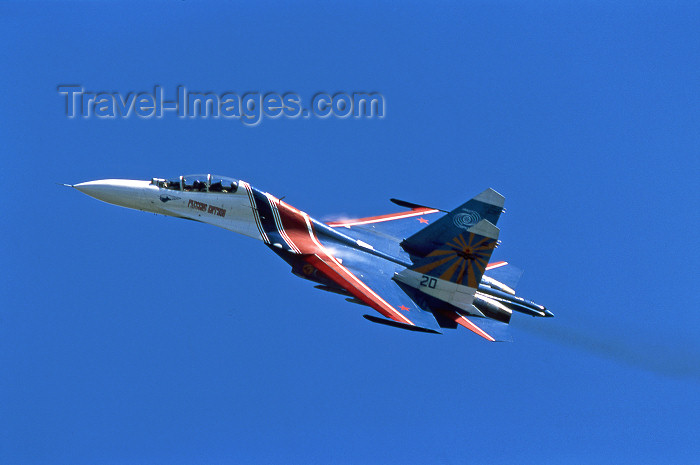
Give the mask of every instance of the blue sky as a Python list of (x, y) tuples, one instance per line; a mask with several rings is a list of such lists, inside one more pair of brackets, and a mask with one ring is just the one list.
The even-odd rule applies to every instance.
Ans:
[[(700, 8), (692, 2), (524, 2), (474, 3), (298, 2), (288, 5), (178, 1), (147, 3), (72, 3), (4, 2), (0, 6), (1, 127), (4, 198), (0, 327), (0, 463), (693, 463), (699, 457), (700, 315), (697, 310), (700, 113)], [(505, 195), (507, 212), (499, 222), (502, 244), (494, 255), (526, 270), (518, 291), (552, 309), (556, 319), (513, 318), (513, 344), (489, 344), (465, 330), (432, 336), (373, 325), (361, 317), (363, 310), (290, 275), (288, 266), (255, 241), (213, 227), (109, 206), (55, 184), (116, 177), (139, 179), (210, 171), (243, 179), (317, 217), (373, 215), (398, 211), (387, 199), (394, 197), (450, 209), (490, 186)], [(179, 83), (204, 92), (294, 91), (306, 97), (319, 92), (376, 91), (386, 98), (385, 119), (276, 119), (250, 128), (230, 119), (66, 119), (59, 84), (79, 84), (93, 91), (147, 91), (157, 84), (172, 92)]]

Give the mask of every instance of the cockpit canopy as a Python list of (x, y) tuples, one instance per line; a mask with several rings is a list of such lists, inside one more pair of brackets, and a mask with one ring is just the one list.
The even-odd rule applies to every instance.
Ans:
[(161, 188), (189, 192), (236, 193), (240, 181), (232, 178), (209, 174), (198, 174), (196, 175), (188, 175), (169, 180), (158, 178), (153, 178), (150, 184)]

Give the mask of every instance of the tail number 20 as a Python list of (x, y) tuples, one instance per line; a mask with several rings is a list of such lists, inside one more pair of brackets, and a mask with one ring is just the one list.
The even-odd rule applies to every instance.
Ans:
[(433, 289), (435, 289), (437, 283), (437, 279), (433, 277), (431, 277), (427, 275), (423, 275), (420, 284), (420, 286), (427, 287)]

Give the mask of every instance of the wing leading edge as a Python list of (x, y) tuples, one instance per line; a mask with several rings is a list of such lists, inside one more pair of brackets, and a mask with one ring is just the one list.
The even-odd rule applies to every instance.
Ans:
[(388, 237), (395, 241), (399, 242), (405, 238), (414, 234), (427, 225), (437, 220), (445, 214), (442, 211), (426, 207), (415, 207), (408, 211), (390, 214), (348, 220), (328, 222), (327, 225), (333, 228), (346, 228), (352, 231), (368, 234), (377, 234)]

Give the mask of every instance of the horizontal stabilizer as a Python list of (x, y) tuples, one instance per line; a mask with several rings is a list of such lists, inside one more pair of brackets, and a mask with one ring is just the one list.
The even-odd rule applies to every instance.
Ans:
[(504, 265), (492, 268), (491, 267), (487, 267), (486, 275), (490, 278), (497, 280), (497, 281), (506, 285), (513, 290), (517, 287), (519, 281), (522, 276), (523, 272), (522, 270), (512, 265), (505, 263)]
[(508, 324), (498, 321), (485, 318), (462, 315), (450, 310), (444, 309), (439, 311), (443, 317), (448, 318), (460, 325), (489, 341), (494, 342), (512, 342), (512, 338), (509, 333), (508, 328)]
[(409, 325), (397, 322), (396, 321), (382, 318), (366, 314), (364, 314), (363, 317), (368, 320), (372, 322), (389, 326), (395, 327), (412, 331), (423, 332), (436, 334), (440, 334), (439, 332), (434, 330), (413, 325)]
[(469, 321), (475, 326), (479, 327), (483, 331), (489, 334), (493, 338), (494, 342), (513, 342), (512, 336), (510, 333), (508, 324), (500, 321), (484, 318), (469, 316), (464, 316), (464, 318)]

